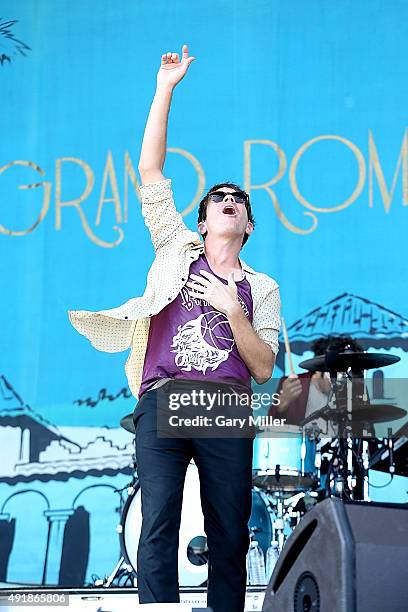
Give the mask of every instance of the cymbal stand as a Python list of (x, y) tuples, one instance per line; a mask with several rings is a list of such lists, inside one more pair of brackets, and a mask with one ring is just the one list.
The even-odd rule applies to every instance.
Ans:
[[(137, 586), (137, 575), (133, 568), (126, 562), (125, 558), (122, 554), (119, 560), (109, 575), (104, 577), (104, 579), (98, 580), (95, 586), (101, 586), (108, 588), (112, 585), (114, 580), (122, 586), (128, 585), (133, 586)], [(136, 455), (135, 437), (133, 443), (134, 451), (132, 455), (132, 459), (129, 465), (132, 469), (132, 481), (120, 489), (115, 490), (120, 496), (120, 508), (119, 510), (122, 518), (124, 503), (122, 493), (125, 489), (128, 495), (132, 494), (138, 486)], [(117, 533), (122, 533), (124, 526), (120, 522), (116, 528)]]
[[(346, 408), (345, 418), (339, 420), (338, 441), (338, 458), (340, 463), (336, 483), (336, 493), (344, 499), (363, 500), (368, 498), (368, 443), (364, 439), (364, 431), (359, 433), (359, 439), (353, 431), (353, 406), (367, 399), (365, 383), (362, 371), (354, 371), (350, 370), (344, 373), (346, 384), (342, 389), (335, 385), (336, 403), (336, 408), (340, 410), (342, 406)], [(361, 390), (361, 380), (363, 386)]]
[(284, 543), (285, 539), (284, 528), (284, 505), (283, 496), (278, 492), (276, 496), (276, 504), (277, 508), (276, 513), (276, 518), (273, 525), (274, 531), (274, 538), (278, 543), (278, 549), (281, 553)]
[(368, 477), (369, 461), (368, 445), (368, 441), (364, 440), (363, 441), (362, 456), (363, 478), (363, 498), (365, 501), (369, 501), (369, 481)]

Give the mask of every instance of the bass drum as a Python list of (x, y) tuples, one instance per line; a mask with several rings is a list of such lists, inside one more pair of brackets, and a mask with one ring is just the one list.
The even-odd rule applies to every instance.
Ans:
[[(179, 537), (179, 552), (178, 559), (179, 581), (180, 586), (199, 586), (208, 579), (208, 565), (206, 561), (206, 539), (204, 529), (204, 519), (201, 507), (198, 470), (194, 462), (191, 462), (187, 469), (183, 495), (183, 501)], [(140, 488), (135, 488), (127, 499), (123, 509), (119, 529), (120, 544), (122, 555), (128, 565), (132, 568), (135, 575), (137, 567), (137, 550), (140, 536), (142, 521)], [(265, 553), (272, 539), (272, 527), (270, 515), (261, 493), (252, 489), (252, 511), (248, 526), (253, 529), (254, 536)], [(199, 560), (201, 556), (200, 564), (194, 564), (192, 560)], [(196, 555), (190, 555), (193, 549)]]
[[(190, 561), (189, 545), (192, 540), (198, 537), (201, 541), (206, 540), (204, 529), (204, 520), (201, 507), (198, 471), (196, 466), (193, 462), (188, 465), (184, 486), (182, 510), (179, 537), (179, 550), (178, 559), (179, 581), (180, 586), (199, 586), (208, 578), (208, 568), (207, 564), (196, 565)], [(129, 496), (124, 506), (119, 529), (120, 543), (122, 554), (127, 564), (132, 567), (136, 576), (137, 566), (137, 550), (140, 537), (142, 521), (141, 504), (141, 491), (138, 487)]]

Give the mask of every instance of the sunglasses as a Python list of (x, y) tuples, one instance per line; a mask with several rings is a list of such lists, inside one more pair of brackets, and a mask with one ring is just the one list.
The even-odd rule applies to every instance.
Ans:
[(217, 191), (209, 194), (209, 200), (218, 203), (224, 200), (225, 196), (229, 195), (233, 197), (235, 203), (240, 204), (246, 204), (248, 200), (248, 196), (246, 192), (241, 191), (227, 192)]

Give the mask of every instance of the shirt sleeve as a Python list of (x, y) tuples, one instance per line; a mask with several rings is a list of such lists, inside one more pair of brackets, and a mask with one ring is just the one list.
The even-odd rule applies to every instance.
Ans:
[(139, 187), (142, 205), (142, 213), (146, 225), (149, 230), (155, 251), (167, 244), (173, 239), (179, 236), (182, 232), (186, 232), (186, 242), (197, 240), (198, 234), (192, 231), (186, 226), (180, 213), (176, 210), (171, 185), (171, 179), (163, 179), (165, 180), (145, 184)]
[(279, 334), (281, 321), (280, 316), (281, 304), (279, 286), (275, 283), (273, 287), (268, 291), (258, 306), (256, 312), (256, 318), (257, 324), (254, 328), (256, 332), (263, 341), (270, 346), (274, 354), (277, 355), (279, 348), (278, 338)]

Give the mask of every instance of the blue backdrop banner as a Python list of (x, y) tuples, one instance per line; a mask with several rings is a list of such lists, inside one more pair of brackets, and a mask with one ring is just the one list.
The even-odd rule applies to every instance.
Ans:
[[(408, 361), (407, 253), (408, 157), (406, 51), (407, 2), (396, 0), (308, 0), (206, 0), (138, 0), (58, 0), (2, 0), (0, 26), (0, 75), (2, 91), (0, 174), (1, 353), (0, 364), (0, 551), (4, 561), (0, 579), (9, 583), (82, 584), (111, 571), (120, 553), (115, 526), (119, 519), (120, 493), (132, 477), (133, 436), (119, 427), (120, 418), (133, 411), (136, 401), (128, 389), (124, 369), (127, 353), (109, 354), (96, 351), (68, 322), (68, 309), (107, 310), (143, 293), (154, 252), (140, 210), (137, 167), (141, 141), (162, 52), (179, 51), (185, 41), (196, 60), (174, 94), (170, 118), (165, 176), (172, 179), (176, 205), (190, 228), (196, 230), (198, 201), (212, 184), (227, 180), (241, 184), (250, 194), (257, 226), (242, 253), (249, 265), (274, 277), (281, 287), (282, 308), (297, 363), (310, 355), (310, 341), (329, 333), (346, 333), (361, 341), (367, 350), (389, 352), (402, 358), (385, 372), (391, 377), (405, 378)], [(199, 584), (204, 577), (187, 567), (185, 583)], [(274, 376), (285, 372), (285, 356), (282, 348)], [(402, 501), (402, 487), (395, 489), (395, 500)], [(73, 571), (72, 558), (81, 559)]]

